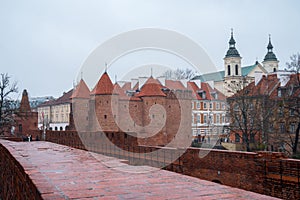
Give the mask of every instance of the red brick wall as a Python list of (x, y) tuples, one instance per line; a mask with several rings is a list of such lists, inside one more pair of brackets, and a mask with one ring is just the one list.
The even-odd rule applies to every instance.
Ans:
[(41, 195), (38, 190), (29, 177), (25, 172), (23, 167), (21, 165), (10, 153), (1, 143), (0, 146), (0, 199), (37, 199), (35, 200), (42, 199)]
[[(18, 136), (27, 136), (31, 130), (38, 130), (37, 123), (38, 125), (38, 113), (36, 112), (19, 112), (17, 115), (16, 119), (15, 117), (15, 134)], [(20, 131), (19, 128), (20, 124), (22, 127), (22, 129)]]
[[(60, 131), (47, 131), (47, 140), (74, 147), (93, 151), (120, 158), (128, 159), (130, 163), (135, 164), (151, 165), (157, 167), (162, 167), (178, 156), (177, 160), (165, 167), (165, 169), (211, 181), (219, 182), (223, 184), (259, 193), (286, 199), (299, 199), (300, 195), (299, 188), (300, 160), (288, 159), (281, 153), (269, 152), (258, 152), (256, 153), (205, 149), (193, 148), (184, 149), (176, 148), (151, 147), (143, 146), (138, 146), (135, 137), (127, 135), (125, 139), (125, 133), (114, 132), (96, 133), (86, 133), (80, 138), (76, 132)], [(135, 152), (140, 154), (139, 158), (133, 156), (130, 152)], [(146, 152), (154, 152), (153, 155), (144, 157)], [(124, 149), (126, 153), (119, 151), (116, 146)], [(163, 150), (162, 154), (156, 154), (158, 149)], [(106, 138), (112, 143), (108, 144)], [(88, 145), (83, 146), (81, 139), (83, 143)]]

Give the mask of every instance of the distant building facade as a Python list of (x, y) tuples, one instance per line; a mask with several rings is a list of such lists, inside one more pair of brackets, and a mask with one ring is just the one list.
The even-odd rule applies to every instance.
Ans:
[(269, 38), (269, 43), (267, 47), (267, 53), (261, 65), (257, 60), (254, 65), (246, 66), (242, 67), (242, 58), (239, 53), (235, 46), (236, 42), (233, 36), (233, 32), (231, 32), (231, 37), (229, 41), (229, 47), (224, 58), (224, 70), (216, 72), (204, 74), (196, 77), (193, 79), (198, 79), (204, 82), (210, 81), (214, 81), (216, 88), (228, 97), (234, 94), (245, 87), (250, 83), (254, 81), (255, 73), (267, 73), (276, 72), (278, 69), (278, 64), (279, 62), (276, 57), (273, 51), (273, 44), (272, 46), (270, 36)]
[(58, 130), (66, 130), (66, 129), (69, 124), (69, 116), (71, 109), (71, 100), (70, 98), (72, 94), (73, 90), (74, 89), (72, 89), (62, 95), (62, 96), (55, 100), (50, 100), (45, 102), (41, 104), (37, 107), (38, 115), (38, 126), (41, 130), (44, 126), (45, 129)]
[[(299, 86), (300, 74), (292, 74), (283, 70), (256, 77), (256, 80), (234, 95), (228, 98), (228, 100), (230, 107), (230, 112), (235, 116), (232, 116), (230, 126), (231, 126), (230, 139), (233, 142), (237, 144), (245, 144), (247, 140), (254, 148), (259, 147), (266, 150), (275, 151), (285, 151), (291, 153), (295, 140), (297, 131), (299, 131), (300, 123), (299, 119), (300, 107), (300, 88)], [(300, 151), (299, 140), (298, 142), (298, 152)], [(248, 134), (243, 135), (244, 131)]]

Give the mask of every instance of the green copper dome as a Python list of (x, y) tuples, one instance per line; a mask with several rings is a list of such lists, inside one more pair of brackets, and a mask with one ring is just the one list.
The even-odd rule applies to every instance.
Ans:
[(229, 41), (229, 48), (227, 52), (225, 57), (240, 57), (240, 55), (236, 48), (235, 47), (236, 42), (235, 41), (233, 37), (233, 30), (231, 33), (231, 37)]
[(267, 47), (268, 51), (266, 55), (265, 56), (264, 61), (278, 61), (275, 54), (273, 52), (273, 45), (271, 43), (271, 38), (269, 35), (269, 42)]

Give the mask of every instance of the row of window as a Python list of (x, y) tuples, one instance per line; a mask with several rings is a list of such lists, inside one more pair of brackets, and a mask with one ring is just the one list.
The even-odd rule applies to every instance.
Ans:
[[(204, 114), (202, 115), (203, 117), (203, 123), (206, 124), (211, 124), (215, 123), (218, 124), (222, 123), (226, 123), (227, 120), (226, 119), (225, 115), (216, 114), (214, 118), (214, 115), (210, 115)], [(191, 120), (195, 123), (201, 123), (201, 114), (196, 114), (192, 116), (194, 118)]]
[[(284, 122), (280, 122), (278, 125), (279, 131), (279, 133), (285, 133), (287, 132), (286, 125)], [(291, 133), (296, 133), (296, 124), (297, 123), (293, 122), (289, 124), (289, 127), (288, 132)], [(270, 131), (273, 131), (273, 124), (270, 124)]]
[[(229, 64), (227, 67), (228, 76), (232, 75), (231, 74), (231, 67)], [(238, 67), (239, 69), (238, 65), (235, 65), (235, 75), (239, 75), (239, 72)]]
[[(225, 103), (213, 102), (203, 102), (203, 109), (207, 109), (207, 108), (212, 109), (221, 110), (219, 109), (226, 110), (226, 106)], [(201, 109), (201, 105), (200, 101), (196, 101), (198, 102), (192, 102), (192, 108), (195, 109)], [(214, 105), (215, 103), (215, 107)], [(197, 105), (194, 105), (195, 104)]]

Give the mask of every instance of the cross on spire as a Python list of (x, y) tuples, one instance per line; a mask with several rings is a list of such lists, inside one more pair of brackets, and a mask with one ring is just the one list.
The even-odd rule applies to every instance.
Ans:
[(108, 68), (107, 62), (105, 62), (105, 72), (107, 72), (107, 68)]

